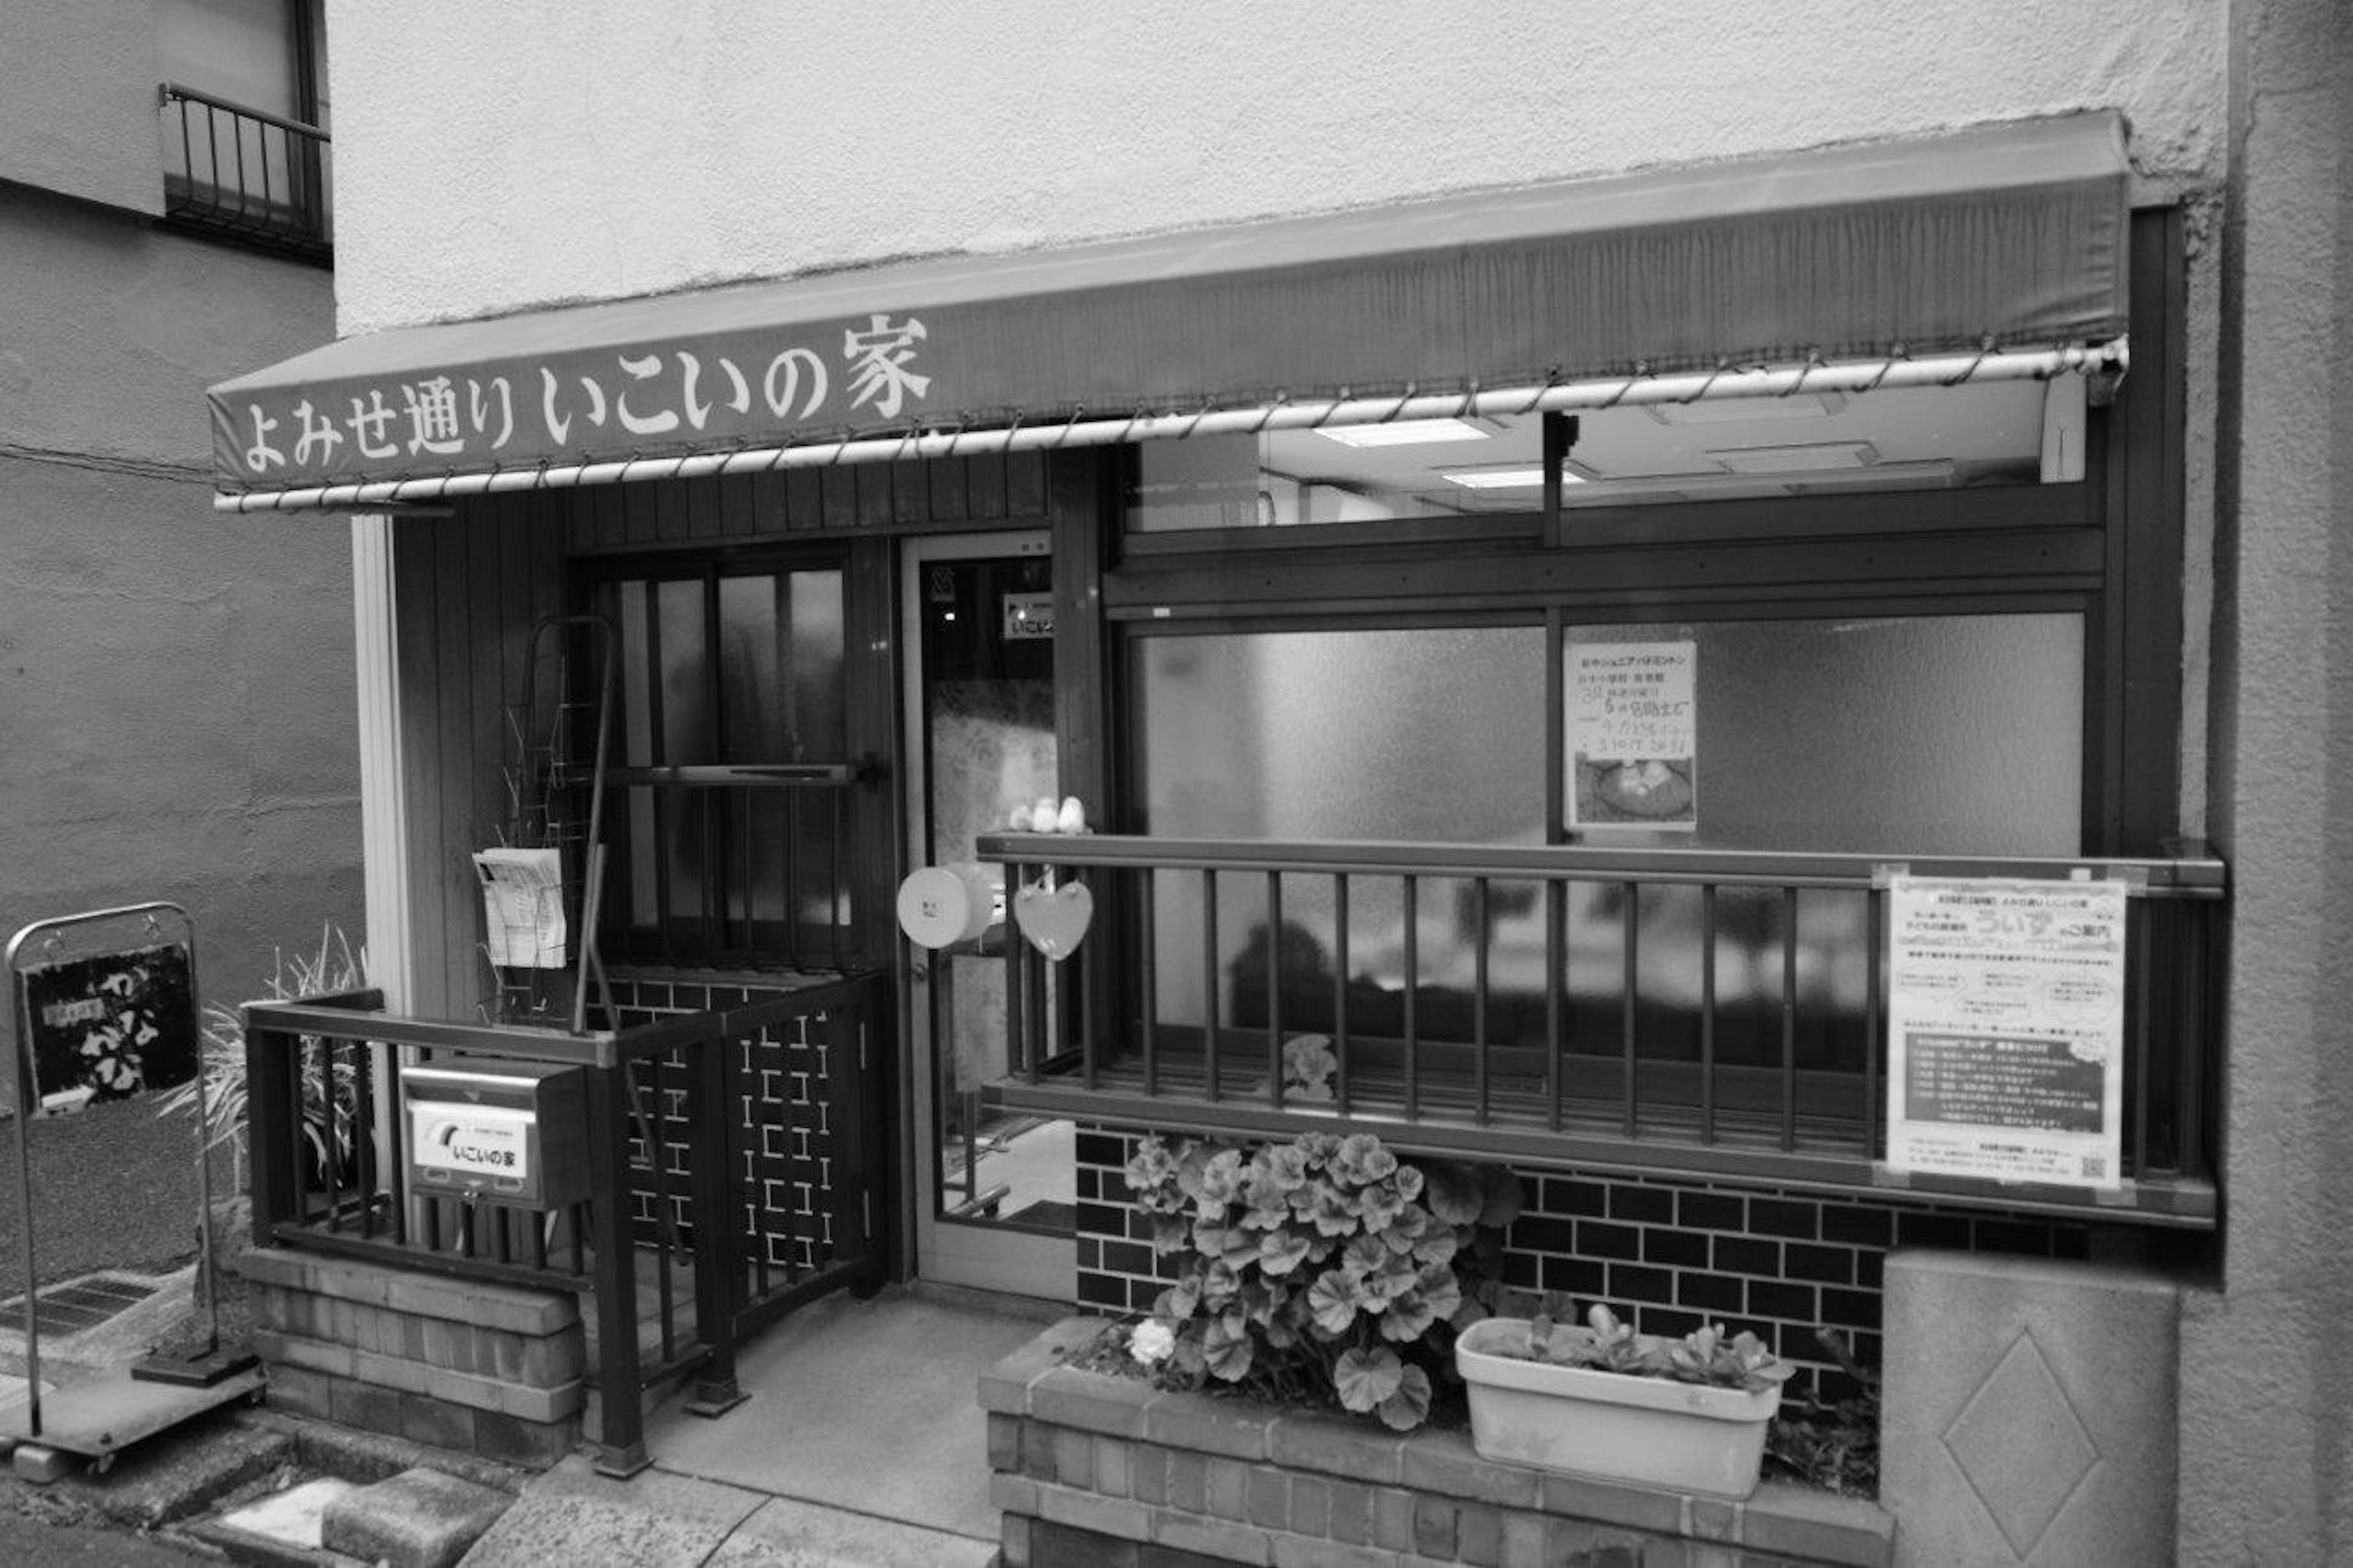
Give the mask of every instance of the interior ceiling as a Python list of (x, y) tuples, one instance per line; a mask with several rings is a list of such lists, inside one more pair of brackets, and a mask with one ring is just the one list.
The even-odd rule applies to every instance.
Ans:
[[(1888, 389), (1860, 395), (1724, 400), (1693, 405), (1609, 409), (1582, 414), (1564, 500), (1568, 505), (1785, 493), (1832, 488), (1904, 489), (2034, 481), (2043, 471), (2047, 398), (2052, 428), (2080, 428), (2084, 393), (2079, 376), (2044, 382), (2017, 381), (1960, 386)], [(1272, 522), (1352, 521), (1441, 512), (1526, 511), (1540, 506), (1540, 416), (1493, 420), (1477, 438), (1355, 447), (1313, 429), (1273, 432), (1258, 437), (1261, 487), (1271, 496)], [(1446, 475), (1523, 469), (1522, 483), (1505, 488), (1470, 489)]]

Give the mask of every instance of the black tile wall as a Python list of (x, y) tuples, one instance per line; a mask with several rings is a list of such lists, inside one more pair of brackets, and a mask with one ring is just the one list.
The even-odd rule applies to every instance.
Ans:
[[(1854, 1390), (1814, 1336), (1818, 1325), (1843, 1331), (1863, 1365), (1878, 1364), (1883, 1257), (1893, 1246), (1929, 1246), (2067, 1258), (2087, 1257), (2094, 1227), (2085, 1223), (1940, 1208), (1931, 1204), (1636, 1176), (1574, 1176), (1548, 1173), (1524, 1175), (1525, 1212), (1506, 1234), (1505, 1283), (1605, 1302), (1644, 1332), (1681, 1334), (1704, 1321), (1753, 1331), (1799, 1368), (1791, 1394), (1839, 1399)], [(1152, 1254), (1146, 1217), (1127, 1204), (1124, 1170), (1133, 1133), (1082, 1129), (1076, 1143), (1080, 1194), (1078, 1300), (1088, 1307), (1145, 1312), (1172, 1271)]]

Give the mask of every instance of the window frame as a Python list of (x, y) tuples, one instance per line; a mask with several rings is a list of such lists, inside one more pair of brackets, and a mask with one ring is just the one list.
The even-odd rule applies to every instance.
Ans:
[[(832, 879), (836, 905), (847, 892), (849, 912), (828, 928), (824, 954), (836, 970), (862, 952), (871, 892), (848, 844), (858, 813), (854, 788), (873, 771), (854, 758), (860, 745), (852, 713), (856, 679), (851, 667), (853, 574), (849, 546), (811, 544), (739, 551), (682, 551), (573, 557), (570, 592), (576, 605), (602, 613), (604, 595), (624, 584), (696, 584), (703, 644), (701, 678), (716, 763), (681, 764), (666, 759), (659, 694), (661, 649), (658, 591), (649, 595), (647, 629), (649, 750), (644, 765), (627, 762), (621, 691), (616, 694), (616, 731), (608, 739), (608, 789), (668, 788), (651, 776), (682, 768), (703, 773), (739, 768), (797, 772), (837, 776)], [(839, 579), (843, 607), (841, 756), (827, 762), (729, 756), (722, 689), (720, 584), (728, 578), (786, 577), (797, 572), (831, 573)], [(670, 910), (667, 885), (660, 886), (651, 925), (627, 924), (634, 905), (627, 893), (603, 900), (597, 939), (617, 963), (655, 963), (672, 968), (805, 966), (808, 949), (797, 921), (763, 922), (751, 911), (757, 885), (723, 882), (699, 914)], [(631, 815), (625, 798), (607, 807), (611, 861), (607, 880), (627, 889), (633, 875)], [(718, 863), (733, 864), (732, 816), (719, 825)], [(776, 890), (788, 912), (807, 879), (796, 876)], [(785, 933), (781, 941), (758, 940), (767, 925)], [(787, 832), (800, 833), (800, 816), (787, 811)], [(738, 897), (746, 911), (739, 918), (731, 911)], [(667, 884), (667, 872), (656, 869), (657, 884)], [(623, 656), (615, 625), (617, 665)], [(718, 787), (695, 791), (717, 798)]]

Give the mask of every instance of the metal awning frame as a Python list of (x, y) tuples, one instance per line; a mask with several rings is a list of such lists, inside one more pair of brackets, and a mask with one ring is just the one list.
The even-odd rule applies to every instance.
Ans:
[(2121, 336), (2102, 343), (2028, 348), (1982, 347), (1977, 352), (1911, 358), (1899, 349), (1879, 358), (1770, 366), (1720, 364), (1711, 370), (1654, 375), (1648, 373), (1509, 387), (1293, 401), (1284, 397), (1250, 405), (1104, 416), (1078, 409), (1061, 419), (944, 428), (934, 423), (911, 426), (902, 434), (739, 447), (724, 451), (452, 471), (442, 475), (216, 494), (215, 510), (227, 513), (312, 510), (389, 510), (472, 496), (670, 479), (691, 479), (860, 464), (1120, 445), (1144, 441), (1469, 416), (1499, 416), (1828, 393), (1860, 395), (1884, 388), (1953, 386), (1983, 382), (2050, 379), (2068, 373), (2119, 379), (2128, 367), (2128, 340)]

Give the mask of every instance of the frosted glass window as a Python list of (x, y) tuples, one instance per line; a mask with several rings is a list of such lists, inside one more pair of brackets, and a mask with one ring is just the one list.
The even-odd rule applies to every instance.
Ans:
[(841, 575), (832, 570), (721, 578), (719, 589), (722, 725), (728, 761), (770, 763), (838, 759), (845, 747), (841, 691), (843, 636)]
[(2042, 614), (1579, 626), (1567, 632), (1568, 642), (1690, 641), (1697, 646), (1697, 833), (1664, 833), (1614, 826), (1589, 831), (1593, 842), (1736, 849), (1924, 855), (2069, 857), (2079, 853), (2083, 802), (2084, 649), (2081, 616)]
[[(1543, 841), (1545, 636), (1537, 626), (1280, 633), (1146, 638), (1136, 644), (1145, 830), (1159, 836), (1285, 839), (1345, 838), (1534, 844)], [(1267, 911), (1262, 877), (1218, 878), (1219, 952), (1215, 966), (1221, 1022), (1248, 1025), (1265, 1017)], [(1199, 1022), (1211, 980), (1201, 941), (1199, 879), (1171, 874), (1157, 879), (1155, 905), (1162, 1017)], [(1330, 879), (1287, 878), (1282, 918), (1286, 994), (1334, 963), (1336, 934)], [(1402, 959), (1403, 910), (1398, 883), (1379, 879), (1351, 888), (1350, 972), (1394, 975)], [(1470, 971), (1473, 928), (1461, 917), (1467, 889), (1432, 879), (1420, 889), (1419, 972), (1428, 979)]]

